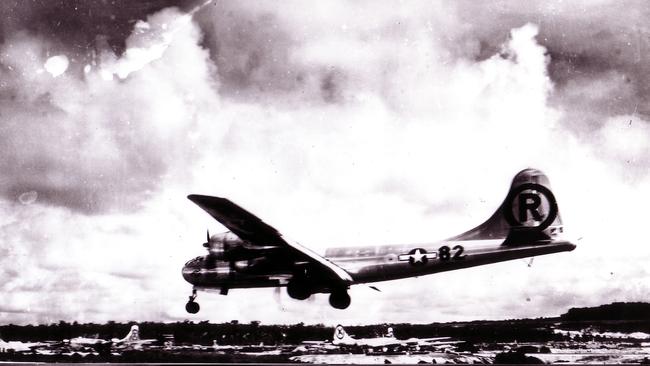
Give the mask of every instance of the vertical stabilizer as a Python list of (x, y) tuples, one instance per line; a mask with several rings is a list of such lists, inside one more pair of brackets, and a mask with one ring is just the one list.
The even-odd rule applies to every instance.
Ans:
[(545, 174), (536, 169), (529, 168), (521, 171), (514, 177), (506, 199), (492, 216), (482, 224), (470, 230), (449, 240), (470, 240), (503, 239), (507, 245), (535, 242), (544, 243), (552, 240), (563, 232), (563, 228), (556, 201), (551, 189), (549, 181)]
[(336, 345), (341, 344), (349, 345), (350, 344), (354, 344), (355, 340), (347, 334), (347, 333), (341, 325), (337, 325), (334, 331), (332, 344)]
[(132, 325), (129, 332), (124, 339), (120, 341), (127, 344), (129, 343), (136, 342), (140, 340), (139, 331), (139, 326), (137, 325)]

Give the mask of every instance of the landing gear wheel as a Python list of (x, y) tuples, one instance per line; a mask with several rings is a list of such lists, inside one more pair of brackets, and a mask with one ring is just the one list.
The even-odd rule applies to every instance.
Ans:
[(346, 290), (339, 290), (331, 293), (329, 297), (329, 302), (332, 307), (339, 309), (345, 309), (351, 304), (351, 299)]
[(199, 312), (200, 308), (199, 304), (198, 303), (194, 301), (197, 297), (197, 293), (196, 289), (193, 289), (192, 293), (193, 294), (189, 296), (189, 299), (185, 307), (185, 308), (188, 313), (195, 314)]
[(287, 285), (287, 292), (290, 297), (299, 300), (305, 300), (311, 296), (311, 292), (306, 282), (297, 280), (293, 280), (295, 281), (290, 281)]
[(188, 301), (188, 302), (185, 307), (186, 311), (191, 314), (195, 314), (199, 312), (200, 308), (199, 304), (196, 302), (192, 301)]

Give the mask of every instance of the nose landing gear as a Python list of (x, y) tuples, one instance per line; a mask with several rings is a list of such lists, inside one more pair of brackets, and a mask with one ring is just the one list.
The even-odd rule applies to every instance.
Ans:
[(195, 314), (199, 312), (200, 308), (199, 304), (198, 303), (194, 301), (197, 297), (197, 293), (196, 289), (193, 289), (192, 293), (193, 294), (189, 296), (189, 299), (185, 307), (186, 311), (191, 314)]

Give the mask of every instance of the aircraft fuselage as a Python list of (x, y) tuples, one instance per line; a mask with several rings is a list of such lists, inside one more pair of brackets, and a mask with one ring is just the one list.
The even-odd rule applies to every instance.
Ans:
[[(575, 245), (567, 241), (561, 240), (530, 245), (507, 246), (502, 238), (497, 240), (445, 241), (434, 244), (388, 245), (380, 246), (331, 248), (327, 250), (324, 257), (347, 271), (352, 277), (355, 284), (393, 280), (459, 269), (505, 261), (573, 250)], [(219, 262), (214, 266), (206, 266), (208, 259), (206, 255), (190, 261), (183, 270), (183, 276), (189, 282), (203, 289), (215, 288), (219, 289), (224, 286), (232, 288), (267, 287), (284, 286), (293, 275), (288, 266), (273, 259), (263, 257), (235, 263), (231, 265), (227, 262)]]
[(516, 259), (573, 250), (575, 245), (566, 241), (558, 241), (542, 243), (538, 245), (531, 245), (511, 246), (503, 245), (503, 240), (475, 240), (473, 241), (446, 241), (435, 244), (410, 245), (329, 249), (326, 253), (326, 257), (350, 273), (356, 283), (365, 283), (392, 280), (453, 270)]

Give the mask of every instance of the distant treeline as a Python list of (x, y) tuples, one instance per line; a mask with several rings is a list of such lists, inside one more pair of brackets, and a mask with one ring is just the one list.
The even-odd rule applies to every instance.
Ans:
[[(298, 344), (306, 340), (316, 340), (320, 341), (331, 340), (333, 335), (333, 327), (320, 324), (314, 325), (306, 325), (302, 323), (290, 325), (263, 325), (256, 321), (246, 324), (233, 321), (226, 323), (192, 322), (187, 321), (173, 323), (139, 322), (141, 339), (156, 338), (161, 340), (172, 339), (178, 343), (211, 345), (214, 339), (221, 345), (258, 345)], [(474, 342), (493, 341), (539, 341), (558, 338), (547, 326), (550, 321), (543, 319), (536, 320), (482, 321), (463, 323), (437, 323), (417, 325), (413, 324), (388, 324), (345, 327), (349, 334), (359, 338), (377, 337), (385, 334), (388, 326), (393, 327), (396, 338), (404, 339), (414, 337), (424, 338), (429, 337), (447, 336)], [(24, 326), (12, 325), (0, 326), (0, 336), (6, 340), (39, 341), (69, 339), (80, 336), (104, 339), (121, 338), (127, 334), (132, 323), (121, 323), (109, 322), (105, 324), (85, 323), (85, 324), (61, 322), (57, 324), (43, 325), (28, 325)]]
[[(413, 337), (425, 338), (430, 337), (447, 336), (473, 343), (484, 342), (527, 342), (557, 340), (562, 340), (564, 336), (554, 333), (552, 327), (559, 327), (565, 329), (582, 329), (588, 327), (621, 331), (650, 331), (650, 303), (615, 303), (594, 308), (571, 309), (559, 318), (547, 318), (493, 321), (483, 321), (419, 324), (387, 324), (345, 327), (348, 332), (356, 338), (376, 337), (385, 334), (388, 326), (392, 327), (397, 338), (402, 339)], [(321, 324), (309, 325), (302, 323), (290, 325), (262, 325), (258, 320), (247, 324), (234, 320), (226, 323), (192, 322), (188, 321), (171, 323), (147, 322), (139, 323), (141, 338), (148, 339), (173, 340), (178, 343), (211, 345), (214, 339), (221, 345), (257, 345), (298, 344), (306, 340), (331, 340), (334, 327)], [(68, 323), (62, 321), (56, 324), (42, 325), (10, 325), (0, 326), (0, 338), (5, 340), (38, 341), (71, 339), (80, 336), (104, 339), (122, 338), (127, 334), (132, 323), (118, 323), (111, 321), (105, 324), (85, 323)], [(605, 327), (600, 323), (607, 323)]]
[(600, 320), (650, 320), (650, 303), (635, 302), (631, 303), (616, 302), (611, 304), (598, 306), (599, 307), (579, 308), (571, 308), (567, 313), (563, 314), (560, 318), (565, 321), (577, 321)]

